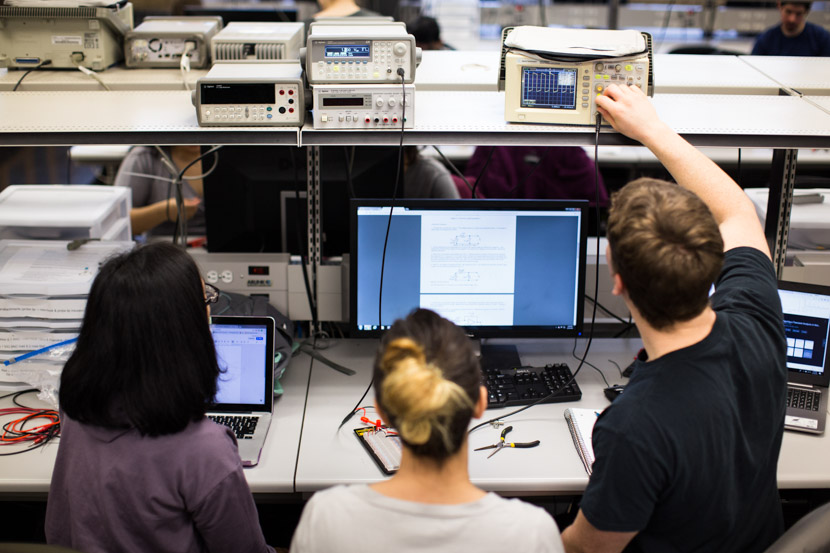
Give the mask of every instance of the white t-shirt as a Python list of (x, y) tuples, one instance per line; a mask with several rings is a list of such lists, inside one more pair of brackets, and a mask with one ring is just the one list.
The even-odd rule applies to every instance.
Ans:
[(370, 553), (394, 551), (398, 553), (445, 553), (464, 551), (488, 552), (559, 553), (565, 552), (556, 524), (546, 511), (517, 499), (505, 499), (491, 492), (476, 502), (453, 505), (424, 504), (387, 497), (364, 485), (335, 487), (315, 494), (306, 505), (291, 544), (291, 553)]

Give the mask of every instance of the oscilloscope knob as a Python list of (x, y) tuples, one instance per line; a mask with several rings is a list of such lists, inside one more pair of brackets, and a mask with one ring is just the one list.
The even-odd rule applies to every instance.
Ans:
[(406, 53), (407, 49), (406, 45), (402, 42), (397, 42), (393, 47), (393, 52), (397, 57), (401, 57)]

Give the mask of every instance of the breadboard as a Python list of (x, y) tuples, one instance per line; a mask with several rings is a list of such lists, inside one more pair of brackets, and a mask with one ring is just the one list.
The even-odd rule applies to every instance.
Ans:
[(402, 451), (401, 439), (395, 434), (389, 434), (383, 430), (378, 431), (373, 427), (354, 428), (355, 434), (360, 441), (383, 472), (388, 475), (394, 474), (400, 467)]

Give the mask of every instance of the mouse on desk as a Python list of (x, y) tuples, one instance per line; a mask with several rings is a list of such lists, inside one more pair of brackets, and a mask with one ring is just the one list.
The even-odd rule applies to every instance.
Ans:
[(604, 389), (604, 394), (608, 400), (612, 402), (624, 392), (625, 385), (613, 385)]
[(623, 369), (622, 376), (625, 377), (630, 377), (633, 372), (635, 366), (638, 360), (644, 362), (648, 360), (648, 356), (644, 348), (641, 348), (638, 352), (631, 364), (628, 365), (624, 371)]

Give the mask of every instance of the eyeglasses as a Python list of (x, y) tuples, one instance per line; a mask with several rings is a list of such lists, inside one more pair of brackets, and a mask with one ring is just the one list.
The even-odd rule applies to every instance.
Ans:
[(210, 284), (205, 283), (204, 288), (204, 298), (205, 304), (212, 304), (217, 302), (220, 295), (220, 290)]

